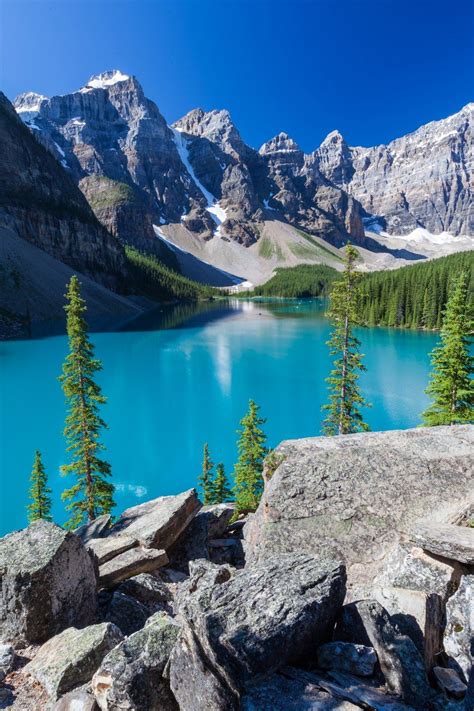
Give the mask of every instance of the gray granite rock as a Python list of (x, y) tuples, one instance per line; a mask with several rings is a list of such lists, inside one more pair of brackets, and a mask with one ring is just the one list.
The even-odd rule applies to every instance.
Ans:
[[(10, 644), (0, 643), (0, 674), (5, 676), (12, 670), (15, 655), (13, 647)], [(4, 681), (1, 678), (0, 681)]]
[(84, 689), (78, 689), (67, 693), (59, 699), (53, 707), (53, 711), (99, 711), (99, 707), (97, 704), (93, 695)]
[(201, 506), (194, 488), (175, 496), (163, 496), (125, 510), (106, 537), (124, 536), (138, 539), (141, 545), (147, 548), (154, 548), (168, 550), (190, 523)]
[(85, 543), (86, 543), (93, 539), (99, 538), (105, 534), (111, 524), (112, 518), (109, 514), (105, 514), (98, 517), (92, 521), (84, 524), (72, 531)]
[(92, 681), (92, 688), (98, 703), (102, 711), (114, 711), (121, 709), (133, 711), (177, 711), (178, 707), (170, 691), (168, 681), (164, 678), (163, 673), (171, 652), (179, 636), (180, 628), (173, 619), (164, 615), (154, 615), (148, 622), (145, 628), (128, 637), (106, 656)]
[(422, 548), (427, 551), (451, 560), (470, 565), (474, 565), (474, 528), (447, 524), (431, 523), (427, 523), (418, 526), (413, 532), (412, 535), (413, 540)]
[(288, 663), (314, 658), (317, 646), (327, 639), (345, 594), (345, 568), (333, 560), (316, 558), (302, 554), (271, 556), (265, 561), (237, 572), (229, 579), (216, 585), (216, 567), (201, 575), (194, 591), (191, 577), (189, 594), (179, 596), (178, 609), (183, 622), (183, 633), (170, 658), (170, 684), (181, 711), (207, 709), (237, 709), (240, 693), (248, 682), (260, 674), (271, 672)]
[(0, 638), (17, 642), (40, 643), (71, 625), (84, 626), (94, 621), (96, 610), (96, 572), (93, 561), (79, 538), (52, 523), (37, 521), (25, 529), (8, 535), (0, 540), (1, 595), (0, 600)]
[(387, 612), (377, 601), (362, 600), (343, 606), (333, 637), (339, 641), (347, 641), (373, 647), (376, 652), (388, 689), (414, 708), (424, 709), (431, 694), (423, 660), (413, 641), (407, 636), (400, 633), (393, 625)]
[(319, 686), (311, 674), (296, 669), (292, 669), (273, 674), (249, 685), (241, 700), (240, 711), (356, 711), (360, 706), (333, 696)]
[(139, 574), (156, 570), (168, 563), (168, 559), (164, 550), (159, 550), (139, 547), (129, 549), (101, 565), (99, 569), (99, 587), (109, 588), (117, 585), (124, 580)]
[(377, 660), (377, 655), (374, 649), (363, 645), (344, 642), (332, 642), (321, 645), (318, 649), (317, 653), (318, 667), (322, 669), (330, 669), (349, 673), (358, 676), (372, 676)]
[(134, 598), (116, 590), (111, 596), (107, 596), (107, 599), (101, 597), (100, 612), (103, 621), (112, 623), (118, 627), (123, 635), (127, 636), (143, 628), (147, 620), (153, 612), (150, 609)]
[(56, 700), (69, 691), (80, 685), (90, 681), (103, 659), (122, 639), (122, 635), (117, 627), (109, 623), (101, 623), (79, 630), (75, 628), (69, 628), (47, 641), (39, 650), (33, 659), (25, 666), (24, 671), (36, 680), (41, 683), (48, 693), (51, 699)]
[(109, 561), (124, 552), (138, 546), (138, 540), (124, 536), (115, 536), (117, 537), (101, 538), (93, 538), (86, 543), (86, 547), (96, 556), (98, 564), (101, 565)]
[(143, 604), (153, 606), (158, 604), (163, 605), (172, 602), (172, 596), (167, 586), (162, 581), (152, 574), (145, 573), (132, 577), (120, 584), (118, 591), (125, 594), (133, 597)]
[(285, 442), (276, 449), (284, 458), (267, 484), (258, 509), (245, 527), (246, 555), (248, 561), (258, 560), (279, 552), (303, 551), (328, 554), (346, 561), (348, 573), (348, 595), (353, 599), (370, 594), (375, 578), (385, 566), (386, 557), (419, 521), (429, 515), (434, 523), (448, 521), (470, 500), (474, 484), (474, 425), (422, 428), (409, 430), (304, 439)]
[(446, 624), (444, 634), (444, 647), (446, 652), (465, 676), (467, 682), (474, 662), (474, 575), (464, 575), (461, 580), (458, 590), (449, 599), (446, 606)]
[(433, 669), (433, 673), (440, 688), (450, 696), (454, 698), (461, 699), (465, 697), (467, 689), (467, 685), (462, 681), (456, 671), (450, 668), (446, 668), (435, 666)]
[(442, 638), (445, 621), (446, 601), (458, 586), (463, 570), (462, 566), (454, 561), (448, 561), (426, 553), (421, 549), (409, 543), (401, 543), (388, 556), (382, 571), (375, 580), (371, 592), (374, 598), (380, 602), (397, 624), (402, 632), (410, 636), (424, 656), (427, 670), (439, 661), (438, 656), (443, 644)]

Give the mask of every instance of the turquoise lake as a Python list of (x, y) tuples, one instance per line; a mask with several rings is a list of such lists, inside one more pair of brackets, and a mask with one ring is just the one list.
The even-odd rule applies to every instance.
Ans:
[[(236, 430), (251, 397), (261, 405), (261, 415), (267, 417), (266, 430), (271, 447), (285, 439), (320, 435), (321, 406), (326, 400), (326, 379), (331, 365), (326, 344), (330, 330), (321, 301), (253, 302), (237, 301), (163, 309), (115, 331), (93, 333), (92, 338), (104, 369), (99, 378), (108, 401), (102, 413), (109, 426), (103, 437), (116, 486), (117, 512), (148, 498), (179, 492), (195, 485), (200, 469), (203, 443), (208, 441), (214, 462), (223, 461), (229, 473), (236, 458)], [(67, 350), (67, 338), (62, 335), (0, 343), (0, 535), (25, 525), (30, 473), (35, 449), (41, 450), (54, 494), (54, 517), (59, 524), (65, 520), (60, 494), (68, 482), (59, 475), (59, 466), (67, 461), (62, 433), (65, 408), (62, 391), (57, 379)], [(436, 334), (388, 329), (361, 329), (359, 333), (367, 369), (361, 379), (363, 394), (374, 406), (365, 415), (373, 431), (416, 426), (428, 401), (424, 393), (430, 368), (429, 355), (437, 340)]]

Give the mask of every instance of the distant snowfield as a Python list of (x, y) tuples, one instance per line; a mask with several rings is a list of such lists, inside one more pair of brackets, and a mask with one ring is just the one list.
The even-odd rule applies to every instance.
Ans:
[(124, 74), (118, 70), (111, 72), (107, 72), (103, 74), (98, 75), (91, 78), (84, 89), (91, 88), (89, 89), (104, 88), (110, 86), (122, 81), (127, 81), (131, 78), (129, 76)]
[[(214, 236), (220, 236), (220, 228), (223, 222), (227, 219), (227, 215), (225, 209), (221, 207), (217, 198), (210, 193), (199, 180), (196, 175), (189, 159), (189, 154), (187, 146), (187, 142), (180, 129), (169, 127), (173, 134), (173, 138), (179, 155), (182, 162), (193, 181), (206, 200), (207, 204), (206, 211), (209, 212), (217, 227), (214, 232)], [(182, 219), (186, 219), (184, 215)]]
[(404, 235), (391, 234), (384, 231), (383, 227), (374, 215), (374, 217), (363, 218), (364, 227), (366, 232), (371, 232), (383, 238), (398, 240), (419, 244), (423, 244), (430, 243), (434, 245), (440, 245), (457, 244), (467, 241), (471, 241), (474, 247), (474, 236), (464, 235), (455, 236), (450, 233), (444, 231), (438, 234), (435, 234), (424, 228), (420, 227), (414, 229), (411, 233)]

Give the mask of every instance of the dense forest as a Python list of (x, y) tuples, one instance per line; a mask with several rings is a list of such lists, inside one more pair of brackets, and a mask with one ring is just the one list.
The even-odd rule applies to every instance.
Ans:
[(299, 298), (324, 296), (328, 294), (332, 283), (337, 276), (338, 272), (334, 268), (324, 265), (315, 265), (303, 264), (289, 268), (277, 268), (274, 276), (266, 283), (255, 288), (250, 296), (274, 296), (290, 298)]
[(196, 282), (178, 273), (165, 265), (152, 255), (141, 252), (126, 245), (126, 253), (131, 277), (136, 291), (150, 298), (162, 301), (172, 301), (176, 300), (187, 301), (195, 301), (212, 297), (221, 293), (211, 287)]
[(474, 308), (474, 251), (467, 251), (404, 267), (391, 271), (376, 272), (365, 275), (362, 286), (361, 318), (368, 326), (377, 325), (413, 328), (440, 329), (442, 320), (442, 314), (446, 303), (448, 291), (454, 277), (464, 270), (468, 273), (468, 303), (470, 308)]

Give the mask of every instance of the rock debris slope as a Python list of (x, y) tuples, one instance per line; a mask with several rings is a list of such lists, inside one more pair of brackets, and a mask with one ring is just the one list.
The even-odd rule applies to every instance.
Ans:
[[(473, 698), (472, 645), (474, 610), (474, 543), (467, 524), (472, 513), (473, 426), (302, 440), (304, 459), (297, 443), (284, 443), (285, 459), (266, 485), (260, 510), (249, 522), (229, 523), (235, 507), (231, 504), (201, 507), (194, 490), (148, 502), (125, 511), (114, 526), (106, 516), (71, 533), (44, 521), (0, 539), (0, 704), (22, 709), (110, 711), (263, 711), (368, 709), (374, 711), (471, 711)], [(262, 511), (275, 522), (279, 504), (276, 490), (286, 490), (287, 524), (278, 530), (284, 550), (269, 539), (270, 520), (262, 527)], [(142, 557), (142, 567), (125, 568), (104, 583), (103, 568), (124, 556), (124, 547)], [(346, 476), (349, 459), (366, 503), (352, 512), (349, 490), (337, 477)], [(415, 470), (421, 480), (431, 481), (429, 536), (423, 505), (416, 501)], [(373, 560), (378, 535), (377, 578), (353, 562), (364, 546)], [(401, 491), (408, 490), (412, 496), (397, 496), (391, 489), (387, 451)], [(387, 482), (391, 503), (385, 506), (373, 476)], [(322, 532), (309, 525), (305, 507), (325, 524)], [(365, 586), (363, 598), (351, 601), (357, 581)], [(242, 527), (247, 536), (247, 560), (242, 555)], [(346, 594), (346, 562), (351, 588)], [(355, 520), (349, 537), (345, 522)], [(318, 505), (324, 503), (324, 519)], [(149, 554), (157, 554), (152, 566)]]

